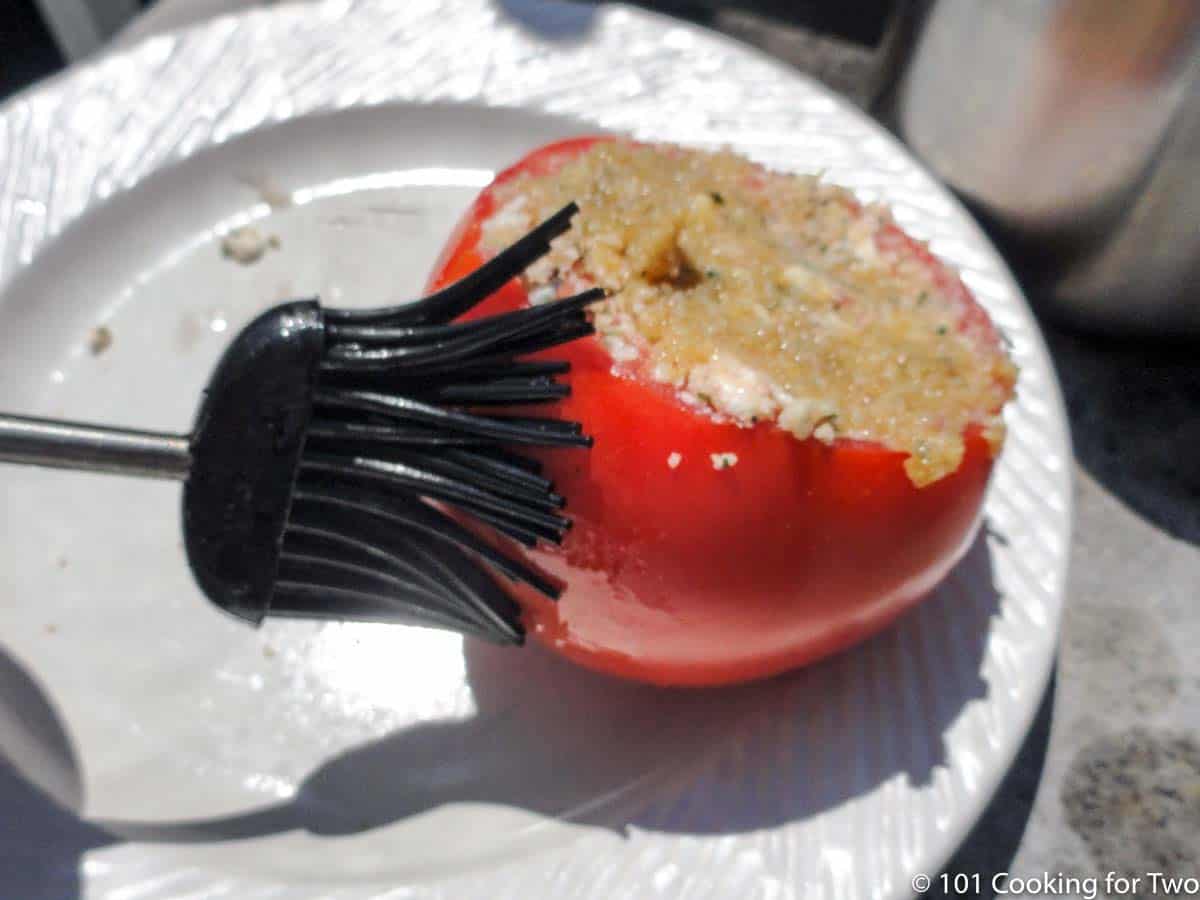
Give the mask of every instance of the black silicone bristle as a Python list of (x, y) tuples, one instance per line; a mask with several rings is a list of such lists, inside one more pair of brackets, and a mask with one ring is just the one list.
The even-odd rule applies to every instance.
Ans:
[(506, 409), (553, 402), (569, 395), (569, 387), (555, 378), (570, 370), (566, 362), (519, 359), (592, 333), (585, 308), (607, 296), (599, 289), (535, 307), (455, 322), (549, 250), (551, 240), (566, 231), (577, 208), (572, 203), (468, 277), (416, 303), (369, 310), (324, 310), (325, 340), (304, 448), (299, 458), (290, 516), (283, 534), (277, 579), (269, 611), (274, 614), (409, 622), (450, 629), (500, 643), (520, 644), (524, 635), (517, 606), (495, 577), (528, 585), (554, 600), (559, 586), (486, 534), (488, 530), (525, 546), (562, 541), (571, 523), (560, 511), (566, 502), (524, 450), (531, 447), (586, 448), (592, 443), (580, 424)]
[(488, 317), (452, 326), (433, 329), (427, 338), (413, 337), (421, 328), (327, 327), (328, 345), (322, 367), (324, 371), (420, 371), (428, 366), (446, 367), (458, 362), (476, 360), (508, 352), (508, 348), (519, 347), (513, 354), (534, 352), (563, 343), (562, 335), (580, 330), (588, 324), (583, 314), (585, 307), (604, 298), (606, 293), (598, 287), (575, 296), (536, 307)]
[(326, 310), (326, 322), (332, 326), (358, 324), (362, 325), (393, 326), (428, 324), (446, 324), (472, 309), (535, 261), (550, 252), (550, 241), (569, 230), (571, 220), (578, 211), (576, 203), (570, 203), (517, 242), (462, 279), (417, 302), (382, 308), (359, 310)]

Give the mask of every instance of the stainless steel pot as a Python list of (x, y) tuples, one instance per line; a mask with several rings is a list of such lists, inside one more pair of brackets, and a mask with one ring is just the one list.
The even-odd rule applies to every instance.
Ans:
[(1200, 0), (930, 0), (913, 4), (910, 51), (900, 54), (892, 114), (899, 133), (938, 174), (1022, 240), (1043, 273), (1042, 298), (1054, 311), (1083, 325), (1114, 331), (1200, 336)]

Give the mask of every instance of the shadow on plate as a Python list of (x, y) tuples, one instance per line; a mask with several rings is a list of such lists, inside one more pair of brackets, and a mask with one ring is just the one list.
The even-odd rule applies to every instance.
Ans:
[[(4, 895), (28, 900), (56, 900), (79, 897), (79, 860), (88, 850), (115, 842), (117, 838), (81, 820), (69, 810), (81, 807), (82, 783), (76, 754), (58, 714), (43, 688), (0, 646), (0, 809), (0, 872)], [(5, 757), (21, 770), (23, 776), (5, 763)]]
[[(340, 754), (313, 771), (290, 801), (228, 818), (172, 823), (103, 822), (127, 840), (162, 842), (205, 842), (259, 837), (296, 829), (327, 836), (349, 835), (385, 826), (446, 804), (465, 802), (500, 804), (620, 832), (630, 825), (670, 833), (721, 834), (768, 828), (813, 815), (863, 793), (899, 773), (915, 784), (927, 784), (945, 760), (944, 733), (966, 704), (987, 694), (980, 672), (991, 618), (999, 612), (987, 543), (981, 536), (944, 586), (895, 626), (859, 649), (790, 675), (754, 684), (711, 690), (670, 690), (614, 680), (582, 670), (534, 647), (518, 653), (480, 644), (466, 644), (468, 676), (479, 712), (469, 720), (423, 723)], [(957, 674), (941, 678), (943, 660)]]
[(497, 0), (496, 5), (503, 15), (540, 39), (558, 42), (584, 41), (592, 29), (597, 12), (595, 8), (564, 0)]
[(14, 762), (36, 786), (67, 808), (81, 808), (83, 789), (76, 753), (59, 715), (47, 693), (14, 657), (0, 645), (0, 754)]
[[(981, 817), (943, 871), (949, 876), (966, 876), (966, 883), (984, 885), (983, 896), (996, 896), (992, 886), (997, 876), (1012, 871), (1012, 863), (1025, 832), (1041, 780), (1049, 744), (1057, 677), (1057, 662), (1037, 714), (1013, 764)], [(923, 897), (944, 900), (963, 895), (963, 891), (943, 890), (941, 878), (937, 878)]]

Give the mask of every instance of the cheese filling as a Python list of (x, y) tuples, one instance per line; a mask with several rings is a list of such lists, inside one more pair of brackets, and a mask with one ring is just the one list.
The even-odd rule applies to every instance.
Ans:
[(884, 209), (861, 206), (848, 191), (810, 176), (772, 173), (736, 155), (614, 141), (598, 143), (549, 176), (523, 175), (496, 187), (497, 210), (483, 225), (483, 249), (496, 252), (572, 199), (582, 208), (571, 231), (554, 241), (551, 253), (524, 274), (531, 299), (542, 303), (598, 283), (615, 293), (592, 313), (597, 331), (619, 370), (675, 386), (682, 401), (716, 418), (748, 427), (769, 420), (799, 438), (831, 443), (839, 437), (873, 441), (907, 454), (906, 472), (919, 487), (955, 471), (964, 455), (964, 429), (978, 424), (997, 452), (1004, 436), (1000, 412), (1012, 392), (1016, 371), (992, 333), (969, 313), (971, 303), (960, 281), (899, 232)]

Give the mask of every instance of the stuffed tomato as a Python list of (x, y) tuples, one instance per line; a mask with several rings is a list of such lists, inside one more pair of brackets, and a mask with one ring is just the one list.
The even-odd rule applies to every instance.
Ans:
[(532, 560), (566, 585), (559, 601), (519, 592), (526, 627), (534, 638), (580, 664), (619, 675), (662, 684), (716, 684), (763, 677), (822, 658), (873, 634), (930, 591), (958, 560), (974, 534), (993, 462), (1003, 441), (1002, 411), (1016, 377), (996, 330), (956, 275), (897, 227), (886, 212), (816, 178), (772, 172), (735, 155), (607, 138), (580, 138), (545, 146), (501, 173), (472, 206), (435, 267), (431, 288), (459, 278), (570, 200), (581, 207), (570, 232), (554, 242), (552, 253), (487, 301), (478, 314), (549, 302), (599, 284), (613, 293), (591, 312), (597, 334), (550, 352), (572, 362), (571, 392), (554, 413), (581, 422), (596, 441), (590, 452), (549, 451), (542, 458), (575, 523), (562, 544), (531, 551)]

